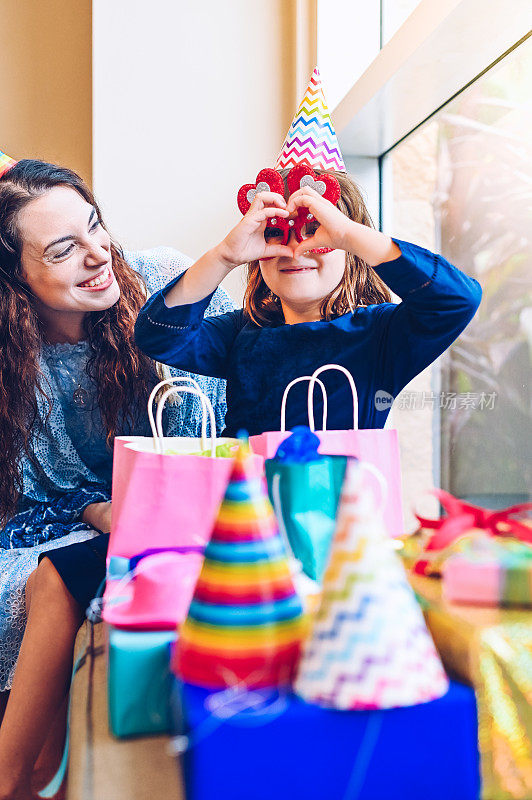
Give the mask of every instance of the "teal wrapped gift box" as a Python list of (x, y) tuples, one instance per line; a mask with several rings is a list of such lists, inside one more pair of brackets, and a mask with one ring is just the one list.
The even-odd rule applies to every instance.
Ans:
[(176, 631), (132, 631), (108, 627), (108, 701), (110, 730), (118, 738), (130, 736), (162, 733), (170, 730), (170, 697), (171, 681), (169, 669), (170, 646), (177, 638)]

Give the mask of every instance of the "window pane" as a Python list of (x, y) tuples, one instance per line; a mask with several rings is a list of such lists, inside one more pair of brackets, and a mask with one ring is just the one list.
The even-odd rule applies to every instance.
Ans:
[(419, 4), (420, 0), (382, 0), (382, 16), (381, 20), (382, 28), (382, 44), (383, 46), (388, 42), (403, 23)]
[[(432, 429), (438, 432), (434, 444), (440, 447), (441, 486), (458, 496), (496, 507), (529, 499), (532, 482), (532, 395), (530, 387), (532, 340), (532, 163), (530, 86), (532, 82), (532, 41), (528, 39), (395, 148), (385, 159), (384, 208), (385, 229), (394, 235), (438, 250), (452, 263), (479, 280), (483, 289), (483, 301), (472, 322), (441, 360), (441, 390), (432, 410)], [(429, 436), (428, 423), (422, 435)]]

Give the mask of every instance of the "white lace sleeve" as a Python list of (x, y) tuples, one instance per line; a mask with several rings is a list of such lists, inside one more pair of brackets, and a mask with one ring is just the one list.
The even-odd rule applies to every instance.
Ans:
[(126, 259), (130, 266), (142, 276), (146, 283), (150, 295), (163, 288), (168, 282), (184, 272), (194, 261), (190, 258), (172, 247), (159, 246), (148, 250), (128, 251), (124, 253)]
[[(153, 294), (163, 288), (172, 280), (184, 272), (193, 263), (192, 259), (174, 248), (163, 246), (159, 246), (151, 249), (138, 251), (128, 251), (124, 253), (126, 259), (130, 266), (138, 272), (145, 280), (149, 295)], [(206, 316), (215, 316), (235, 309), (235, 304), (227, 292), (223, 288), (218, 288), (215, 293), (206, 311)]]
[[(171, 247), (160, 246), (149, 250), (124, 252), (125, 257), (130, 266), (138, 272), (145, 280), (149, 295), (153, 294), (163, 288), (172, 280), (181, 274), (193, 263), (192, 259)], [(180, 404), (168, 406), (167, 435), (200, 436), (202, 412), (200, 399), (187, 393)], [(205, 376), (193, 375), (204, 392), (209, 396), (215, 412), (218, 436), (223, 430), (226, 410), (226, 381)], [(219, 287), (215, 292), (206, 311), (206, 316), (216, 316), (235, 309), (235, 304), (227, 292)], [(170, 375), (183, 376), (191, 374), (177, 369), (166, 367)]]

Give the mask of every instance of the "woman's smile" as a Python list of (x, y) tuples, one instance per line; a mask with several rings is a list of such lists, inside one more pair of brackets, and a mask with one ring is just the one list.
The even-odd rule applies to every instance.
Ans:
[(77, 288), (90, 291), (101, 291), (110, 287), (114, 280), (114, 275), (109, 265), (108, 265), (96, 275), (86, 280), (81, 283), (77, 284)]

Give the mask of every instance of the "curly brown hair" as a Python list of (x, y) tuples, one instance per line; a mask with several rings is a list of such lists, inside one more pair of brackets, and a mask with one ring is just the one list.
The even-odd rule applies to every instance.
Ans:
[[(31, 200), (57, 186), (66, 186), (78, 192), (85, 201), (94, 206), (99, 222), (103, 225), (100, 211), (92, 193), (82, 179), (71, 170), (36, 160), (21, 160), (0, 179), (0, 339), (2, 350), (0, 362), (0, 438), (3, 453), (0, 462), (0, 524), (4, 524), (16, 511), (23, 484), (21, 458), (24, 454), (34, 462), (32, 443), (35, 436), (45, 434), (46, 420), (42, 420), (38, 412), (37, 396), (39, 392), (50, 409), (53, 399), (47, 395), (39, 360), (43, 337), (43, 329), (36, 309), (34, 296), (23, 281), (21, 260), (22, 242), (17, 223), (18, 214)], [(138, 311), (146, 300), (146, 287), (143, 280), (126, 262), (122, 250), (116, 243), (111, 243), (111, 250), (113, 271), (120, 289), (120, 297), (116, 304), (106, 310), (87, 313), (84, 324), (91, 352), (86, 370), (96, 384), (98, 401), (110, 446), (119, 424), (134, 425), (140, 398), (145, 398), (155, 379), (155, 364), (135, 346), (134, 325)]]
[[(342, 280), (323, 300), (320, 307), (321, 319), (329, 320), (355, 310), (359, 306), (382, 303), (392, 301), (389, 290), (373, 269), (364, 261), (354, 254), (346, 252), (345, 268)], [(261, 327), (284, 322), (284, 318), (280, 300), (270, 291), (261, 274), (259, 261), (248, 263), (247, 285), (244, 297), (244, 312), (254, 323)], [(344, 173), (340, 172), (315, 169), (316, 174), (330, 174), (335, 176), (340, 183), (341, 195), (336, 207), (352, 220), (370, 227), (374, 227), (360, 190), (352, 179)], [(289, 169), (279, 171), (285, 182)]]

